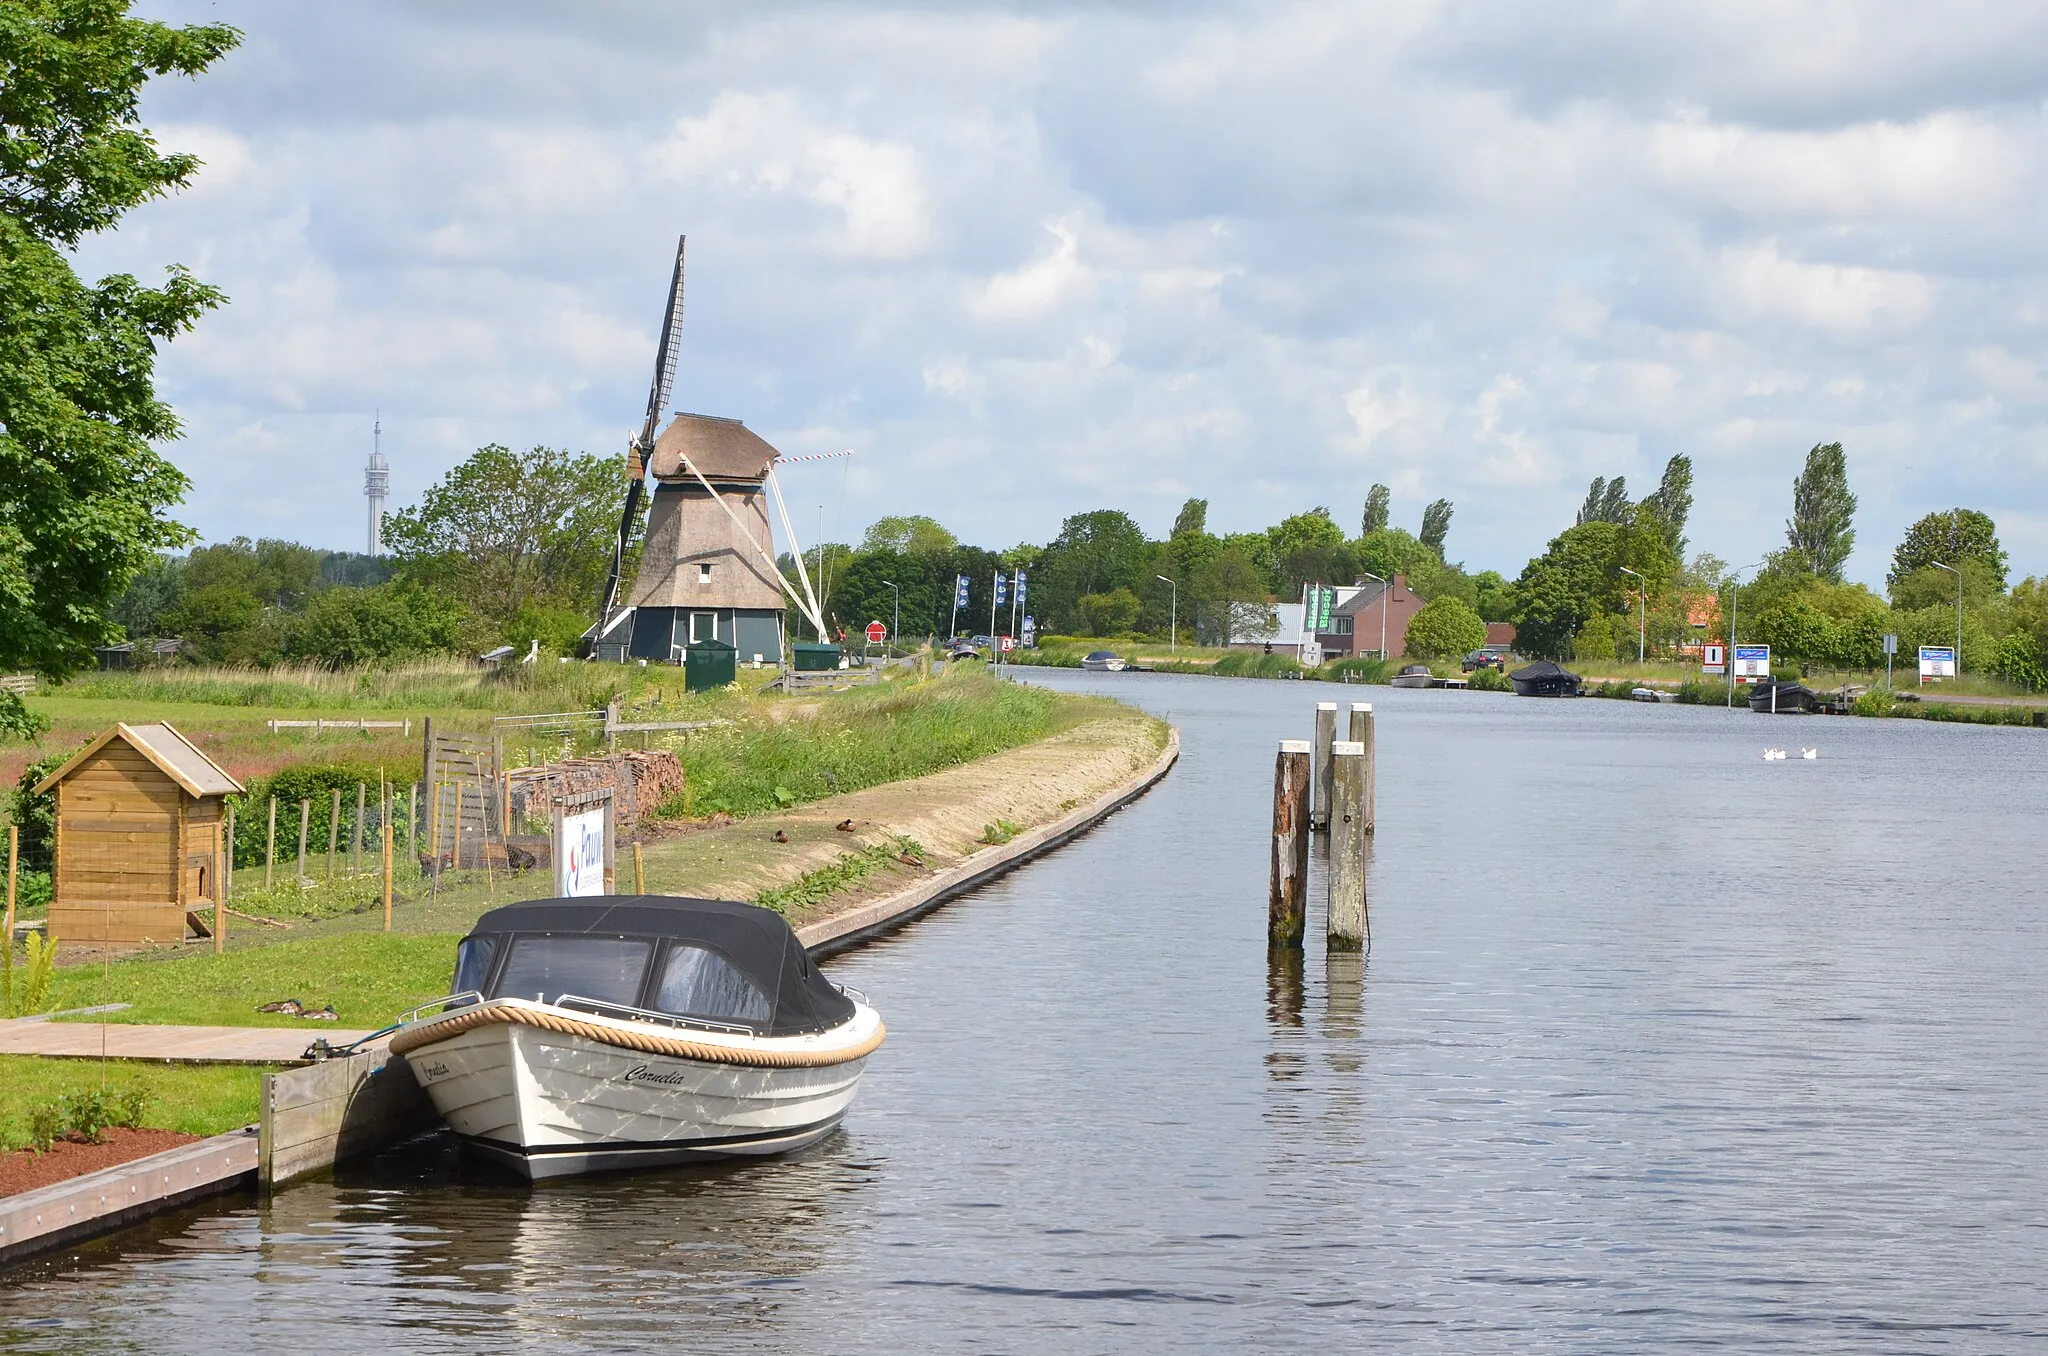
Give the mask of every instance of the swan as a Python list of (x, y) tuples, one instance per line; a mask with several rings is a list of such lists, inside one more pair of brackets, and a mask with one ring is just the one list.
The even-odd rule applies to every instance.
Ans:
[(1818, 756), (1818, 752), (1817, 748), (1810, 748), (1802, 747), (1801, 753), (1804, 760), (1817, 760)]

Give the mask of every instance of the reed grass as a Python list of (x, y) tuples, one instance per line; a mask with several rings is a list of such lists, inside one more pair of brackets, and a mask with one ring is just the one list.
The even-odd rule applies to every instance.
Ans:
[(340, 708), (425, 710), (442, 709), (489, 711), (589, 710), (628, 692), (647, 671), (632, 667), (583, 663), (520, 665), (488, 670), (448, 660), (398, 665), (331, 668), (311, 664), (252, 667), (169, 668), (84, 675), (50, 691), (52, 696), (130, 702), (170, 702), (297, 711)]

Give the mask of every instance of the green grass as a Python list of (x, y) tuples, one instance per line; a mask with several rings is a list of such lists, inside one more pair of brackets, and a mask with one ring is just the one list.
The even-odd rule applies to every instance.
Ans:
[(338, 1013), (338, 1027), (369, 1029), (383, 1027), (408, 1008), (446, 994), (452, 973), (455, 936), (386, 934), (380, 932), (343, 934), (287, 941), (221, 955), (205, 952), (114, 961), (104, 972), (96, 963), (57, 970), (49, 1005), (58, 1011), (121, 1001), (132, 1006), (105, 1019), (117, 1022), (296, 1027), (307, 1031), (309, 1040), (330, 1024), (255, 1012), (262, 1003), (294, 997), (311, 1009), (331, 1003)]
[(283, 712), (334, 709), (444, 709), (498, 712), (596, 709), (662, 671), (631, 666), (553, 663), (486, 670), (449, 660), (414, 664), (329, 669), (314, 665), (283, 665), (265, 669), (251, 667), (173, 668), (81, 675), (46, 695), (62, 698), (266, 708)]
[(828, 865), (808, 873), (788, 884), (763, 891), (753, 900), (756, 904), (787, 915), (826, 903), (839, 893), (863, 882), (878, 873), (898, 868), (902, 854), (922, 859), (925, 850), (914, 840), (902, 834), (843, 855)]
[(840, 793), (929, 774), (1039, 740), (1099, 714), (1096, 703), (1001, 681), (976, 671), (951, 673), (933, 682), (897, 682), (794, 704), (797, 714), (733, 708), (734, 725), (696, 734), (682, 750), (689, 788), (660, 808), (663, 816), (702, 816), (720, 812), (741, 816), (769, 812)]
[(112, 1060), (103, 1068), (97, 1061), (0, 1055), (0, 1151), (26, 1148), (29, 1112), (35, 1105), (105, 1088), (116, 1093), (139, 1086), (147, 1095), (141, 1122), (144, 1126), (206, 1136), (219, 1134), (254, 1123), (259, 1118), (262, 1075), (273, 1070), (258, 1066), (169, 1066)]

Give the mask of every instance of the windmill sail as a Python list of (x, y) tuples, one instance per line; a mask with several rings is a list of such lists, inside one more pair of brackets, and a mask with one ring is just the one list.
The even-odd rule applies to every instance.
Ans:
[(599, 627), (600, 631), (616, 610), (624, 562), (642, 498), (647, 470), (663, 411), (669, 403), (678, 359), (684, 308), (684, 268), (686, 236), (679, 236), (666, 312), (642, 428), (631, 444), (628, 460), (629, 485), (617, 535), (614, 553), (600, 606)]

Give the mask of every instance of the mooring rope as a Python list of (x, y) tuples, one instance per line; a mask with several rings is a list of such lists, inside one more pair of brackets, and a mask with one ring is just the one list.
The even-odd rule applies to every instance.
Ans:
[(771, 1049), (718, 1045), (605, 1026), (525, 1007), (487, 1006), (436, 1019), (394, 1036), (388, 1047), (393, 1054), (405, 1054), (488, 1024), (515, 1024), (526, 1025), (651, 1054), (708, 1062), (771, 1067), (825, 1067), (861, 1059), (882, 1045), (887, 1031), (878, 1020), (874, 1034), (855, 1045), (827, 1050)]

